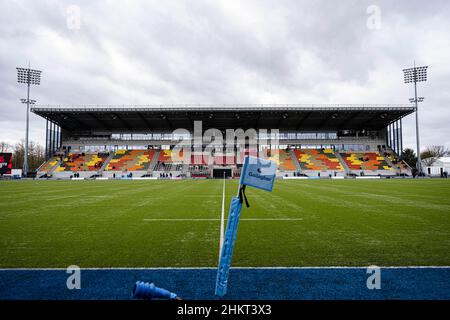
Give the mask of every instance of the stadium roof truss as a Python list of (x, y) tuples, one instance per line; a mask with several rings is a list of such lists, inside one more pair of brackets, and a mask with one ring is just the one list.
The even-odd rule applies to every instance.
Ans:
[(32, 112), (68, 131), (78, 131), (89, 130), (119, 132), (170, 132), (178, 128), (193, 130), (194, 121), (201, 120), (203, 129), (216, 128), (220, 130), (241, 128), (270, 129), (280, 129), (280, 131), (342, 130), (349, 129), (360, 130), (364, 129), (373, 130), (379, 130), (385, 128), (392, 123), (414, 112), (415, 108), (410, 105), (227, 105), (223, 106), (81, 106), (77, 107), (47, 106), (38, 106), (31, 108)]

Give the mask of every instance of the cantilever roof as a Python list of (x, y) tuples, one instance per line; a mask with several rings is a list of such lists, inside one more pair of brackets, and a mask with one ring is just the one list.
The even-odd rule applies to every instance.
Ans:
[(220, 130), (242, 128), (260, 128), (303, 131), (314, 130), (365, 129), (380, 129), (401, 118), (414, 112), (414, 107), (407, 105), (264, 105), (182, 106), (76, 106), (39, 106), (33, 107), (31, 111), (69, 131), (91, 130), (137, 132), (158, 131), (171, 131), (178, 128), (193, 129), (193, 123), (197, 120), (202, 120), (203, 129), (216, 128)]

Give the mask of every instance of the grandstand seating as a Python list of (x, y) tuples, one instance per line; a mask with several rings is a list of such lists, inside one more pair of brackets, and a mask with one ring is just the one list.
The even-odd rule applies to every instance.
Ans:
[(258, 151), (255, 149), (254, 148), (250, 149), (246, 148), (248, 149), (241, 150), (241, 151), (237, 153), (237, 158), (236, 156), (237, 163), (241, 164), (244, 162), (245, 156), (249, 156), (258, 157)]
[[(202, 177), (211, 175), (211, 165), (218, 166), (234, 166), (236, 171), (236, 166), (239, 155), (216, 153), (213, 157), (196, 154), (191, 154), (191, 164), (184, 164), (180, 161), (173, 161), (172, 156), (172, 150), (119, 150), (109, 157), (107, 153), (71, 153), (64, 157), (58, 167), (59, 157), (53, 157), (41, 166), (38, 172), (49, 173), (56, 165), (55, 173), (85, 172), (100, 171), (102, 167), (106, 167), (104, 171), (147, 171), (151, 169), (156, 172), (160, 171), (167, 172), (179, 171), (183, 173), (190, 172), (192, 177)], [(409, 168), (392, 152), (387, 151), (383, 153), (375, 152), (340, 152), (338, 158), (332, 149), (293, 149), (293, 154), (298, 160), (298, 165), (292, 156), (292, 152), (286, 149), (277, 149), (267, 153), (268, 159), (276, 162), (279, 170), (283, 172), (297, 171), (299, 163), (301, 171), (344, 171), (344, 164), (351, 170), (383, 171), (390, 170), (406, 170)], [(256, 155), (256, 152), (247, 151), (242, 151), (240, 155)], [(150, 168), (150, 164), (155, 157), (157, 152), (155, 168)], [(109, 163), (104, 163), (110, 159)]]
[(172, 150), (161, 150), (159, 155), (158, 158), (158, 162), (171, 163), (172, 163)]
[(384, 156), (388, 159), (389, 159), (392, 164), (393, 164), (394, 168), (399, 170), (402, 171), (406, 171), (410, 170), (409, 166), (403, 161), (393, 152), (392, 151), (390, 152), (384, 152)]
[(54, 167), (55, 167), (59, 160), (59, 157), (53, 157), (48, 160), (40, 167), (38, 171), (43, 173), (47, 173)]
[[(155, 166), (154, 171), (178, 171), (182, 170), (182, 165), (178, 164), (174, 166), (172, 165), (174, 164), (172, 160), (172, 150), (161, 150), (158, 156), (157, 163)], [(183, 157), (182, 151), (178, 156)]]
[(228, 165), (232, 165), (236, 164), (236, 158), (234, 155), (224, 154), (216, 155), (214, 157), (214, 164), (217, 165), (227, 166)]
[(155, 155), (155, 150), (117, 150), (114, 156), (108, 164), (106, 168), (107, 171), (141, 171), (148, 170), (150, 163)]
[(294, 152), (299, 162), (300, 166), (302, 170), (318, 170), (322, 171), (333, 170), (344, 170), (342, 165), (336, 157), (332, 149), (295, 149)]
[(385, 158), (377, 152), (347, 153), (344, 152), (340, 154), (350, 170), (392, 170), (392, 167), (387, 163)]
[(297, 170), (297, 169), (290, 155), (287, 150), (280, 149), (278, 154), (279, 162), (278, 166), (281, 171), (293, 171)]
[(56, 168), (55, 172), (72, 171), (96, 171), (100, 170), (104, 162), (107, 158), (108, 154), (94, 153), (71, 153), (65, 157), (62, 162), (58, 168)]
[(193, 165), (208, 165), (208, 157), (199, 153), (201, 154), (191, 154), (191, 162), (189, 162)]

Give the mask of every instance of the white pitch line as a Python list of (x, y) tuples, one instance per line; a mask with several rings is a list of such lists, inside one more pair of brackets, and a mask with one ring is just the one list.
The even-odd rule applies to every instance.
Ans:
[[(156, 221), (154, 222), (161, 221), (165, 221), (169, 222), (171, 221), (175, 222), (180, 221), (222, 221), (222, 219), (216, 218), (154, 218), (150, 219), (143, 219), (143, 221), (147, 221), (149, 222)], [(248, 221), (301, 221), (304, 219), (300, 218), (242, 218), (239, 220)], [(223, 240), (222, 238), (222, 242), (223, 244)], [(226, 220), (228, 219), (223, 219)]]
[[(312, 267), (294, 267), (284, 266), (262, 267), (245, 267), (233, 266), (232, 269), (247, 270), (284, 270), (288, 269), (293, 270), (300, 270), (315, 269), (319, 270), (334, 269), (366, 269), (370, 267), (378, 267), (382, 269), (450, 269), (450, 266), (370, 266), (334, 266)], [(218, 267), (81, 267), (80, 270), (94, 270), (92, 271), (101, 270), (164, 270), (216, 270)], [(56, 267), (52, 268), (0, 268), (0, 271), (50, 271), (67, 270), (67, 268)]]
[(225, 186), (226, 179), (225, 181), (225, 176), (224, 174), (223, 185), (222, 203), (221, 212), (220, 232), (220, 234), (219, 247), (218, 264), (220, 263), (220, 259), (224, 240), (224, 232), (225, 208), (225, 192), (226, 184)]
[(217, 218), (178, 218), (154, 218), (150, 219), (143, 219), (143, 221), (175, 221), (173, 222), (180, 221), (218, 221), (221, 219)]
[(250, 221), (301, 221), (304, 219), (302, 218), (243, 218), (239, 220)]

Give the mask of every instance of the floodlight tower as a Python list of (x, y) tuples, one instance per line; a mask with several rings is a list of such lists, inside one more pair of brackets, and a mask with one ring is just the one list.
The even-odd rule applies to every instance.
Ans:
[(414, 67), (412, 68), (403, 69), (404, 75), (404, 83), (414, 83), (415, 97), (408, 100), (412, 103), (415, 103), (416, 119), (416, 131), (417, 153), (417, 162), (416, 166), (420, 177), (422, 170), (420, 151), (419, 127), (418, 112), (418, 103), (423, 101), (425, 97), (417, 97), (417, 82), (423, 82), (427, 81), (427, 72), (428, 66), (416, 67), (414, 61)]
[(30, 84), (36, 85), (40, 85), (40, 76), (42, 71), (30, 69), (30, 63), (27, 68), (21, 68), (17, 67), (18, 83), (27, 83), (27, 99), (21, 99), (21, 102), (27, 105), (26, 122), (26, 132), (25, 145), (23, 166), (22, 173), (26, 178), (28, 171), (28, 148), (29, 126), (29, 114), (30, 104), (35, 104), (36, 100), (30, 100)]

